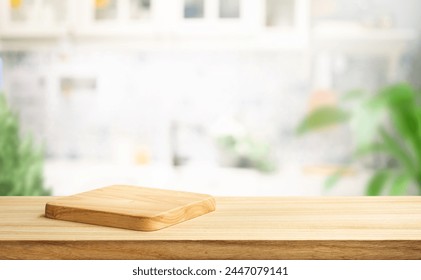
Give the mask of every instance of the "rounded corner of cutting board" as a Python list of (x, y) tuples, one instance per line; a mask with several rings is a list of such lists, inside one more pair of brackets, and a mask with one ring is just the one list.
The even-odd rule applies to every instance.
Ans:
[(151, 232), (160, 230), (167, 227), (171, 226), (171, 224), (163, 224), (158, 222), (152, 218), (146, 218), (148, 219), (143, 218), (143, 219), (139, 217), (138, 219), (139, 219), (138, 223), (134, 223), (129, 227), (126, 228), (138, 231), (142, 231)]
[(48, 218), (54, 218), (54, 210), (55, 206), (50, 202), (47, 202), (45, 205), (45, 207), (44, 216)]

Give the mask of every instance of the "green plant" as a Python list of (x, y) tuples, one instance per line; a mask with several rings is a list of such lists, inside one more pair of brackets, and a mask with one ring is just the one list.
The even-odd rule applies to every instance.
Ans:
[(272, 155), (270, 147), (267, 143), (255, 139), (250, 136), (242, 135), (244, 136), (224, 135), (217, 138), (217, 142), (219, 147), (223, 150), (225, 154), (230, 156), (235, 159), (235, 166), (239, 167), (248, 168), (253, 168), (261, 172), (266, 173), (270, 173), (276, 171), (276, 165), (274, 159), (270, 156)]
[(40, 149), (35, 149), (30, 137), (22, 138), (19, 133), (19, 123), (17, 118), (12, 112), (8, 106), (5, 97), (0, 92), (0, 195), (15, 196), (46, 195), (50, 195), (50, 191), (44, 188), (42, 168), (43, 166), (43, 157)]
[[(421, 195), (421, 109), (420, 102), (421, 94), (413, 89), (410, 85), (402, 83), (386, 87), (373, 96), (360, 91), (353, 92), (345, 96), (344, 100), (351, 104), (350, 109), (328, 106), (317, 109), (306, 116), (297, 129), (299, 135), (348, 121), (352, 129), (355, 142), (355, 149), (352, 160), (358, 160), (369, 155), (385, 154), (390, 162), (387, 167), (377, 168), (367, 184), (366, 195), (377, 195), (384, 194), (387, 190), (390, 195), (401, 195), (407, 193), (409, 185), (415, 184)], [(335, 174), (326, 180), (326, 187), (334, 185), (341, 175), (341, 169)]]

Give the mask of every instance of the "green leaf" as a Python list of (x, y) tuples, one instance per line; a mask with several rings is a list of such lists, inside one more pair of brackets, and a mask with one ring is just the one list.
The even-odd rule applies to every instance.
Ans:
[(418, 139), (421, 139), (421, 107), (418, 107), (416, 110), (415, 115), (416, 113), (417, 124), (418, 128), (417, 133)]
[(341, 97), (341, 100), (344, 101), (349, 101), (361, 99), (365, 94), (366, 93), (362, 90), (351, 90)]
[(349, 118), (349, 113), (342, 110), (340, 108), (328, 106), (324, 106), (315, 110), (305, 117), (299, 126), (297, 130), (297, 134), (302, 134), (319, 129), (324, 128), (329, 126), (347, 121)]
[(384, 128), (380, 127), (379, 132), (382, 138), (385, 150), (387, 152), (391, 155), (401, 163), (403, 168), (408, 172), (410, 172), (416, 178), (418, 170), (410, 154), (404, 149), (403, 145), (399, 144)]
[(403, 102), (407, 102), (415, 104), (415, 92), (410, 85), (403, 83), (399, 83), (384, 88), (376, 95), (370, 101), (373, 106), (378, 107), (392, 107), (402, 103)]
[(392, 182), (392, 184), (390, 190), (390, 195), (404, 195), (407, 191), (411, 178), (408, 174), (401, 174), (394, 178), (394, 179)]
[(407, 84), (398, 84), (386, 88), (381, 92), (380, 96), (385, 99), (388, 106), (393, 126), (403, 142), (409, 145), (409, 147), (413, 149), (413, 153), (417, 158), (419, 164), (421, 164), (421, 139), (419, 131), (420, 131), (419, 114), (420, 109), (417, 105), (417, 94), (413, 88)]
[(381, 153), (387, 152), (387, 148), (383, 145), (379, 143), (372, 143), (364, 145), (363, 145), (357, 148), (353, 154), (353, 157), (356, 158), (364, 157), (364, 156), (372, 154)]
[(19, 196), (26, 195), (33, 195), (48, 194), (51, 192), (44, 188), (43, 175), (42, 169), (43, 163), (43, 158), (41, 150), (35, 147), (30, 137), (21, 137), (20, 135), (18, 118), (10, 109), (7, 104), (5, 96), (0, 93), (0, 195), (15, 195)]
[(338, 171), (335, 172), (335, 173), (327, 177), (327, 178), (324, 184), (325, 189), (328, 190), (332, 188), (338, 183), (342, 176), (342, 172)]
[(389, 176), (389, 172), (386, 170), (380, 170), (372, 176), (372, 177), (368, 183), (366, 190), (366, 195), (371, 196), (375, 196), (380, 195), (382, 191)]
[(385, 108), (374, 104), (373, 105), (371, 100), (365, 100), (354, 107), (352, 111), (352, 117), (350, 121), (350, 126), (352, 130), (353, 134), (354, 142), (357, 147), (364, 146), (368, 145), (372, 143), (376, 140), (377, 133), (377, 129), (384, 120), (386, 116)]

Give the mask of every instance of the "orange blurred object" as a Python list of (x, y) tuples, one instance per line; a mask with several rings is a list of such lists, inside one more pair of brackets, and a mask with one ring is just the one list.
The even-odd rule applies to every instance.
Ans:
[(109, 4), (109, 0), (94, 0), (95, 2), (95, 7), (98, 9), (106, 8)]
[(135, 161), (137, 165), (146, 165), (150, 163), (151, 158), (149, 149), (146, 147), (141, 146), (141, 147), (138, 148), (135, 155)]
[(20, 7), (22, 4), (22, 0), (10, 0), (10, 6), (12, 9), (16, 9), (20, 8)]
[(333, 106), (337, 105), (337, 98), (335, 93), (329, 90), (325, 90), (321, 89), (316, 91), (312, 93), (309, 100), (308, 107), (309, 111), (312, 111), (321, 107), (328, 106)]

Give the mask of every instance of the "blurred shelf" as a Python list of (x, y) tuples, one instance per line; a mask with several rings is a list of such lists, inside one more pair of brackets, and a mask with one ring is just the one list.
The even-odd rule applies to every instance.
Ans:
[(5, 30), (1, 31), (0, 35), (2, 40), (25, 40), (52, 38), (57, 38), (61, 36), (66, 36), (66, 29), (62, 27), (44, 29), (36, 28), (26, 28), (20, 27), (22, 28), (15, 28), (11, 30)]
[(269, 174), (262, 173), (252, 169), (228, 168), (203, 165), (189, 166), (174, 168), (168, 165), (149, 165), (143, 166), (127, 164), (115, 164), (91, 161), (54, 161), (50, 160), (46, 162), (45, 169), (46, 184), (53, 188), (53, 195), (68, 195), (111, 184), (125, 184), (168, 189), (207, 193), (225, 196), (271, 196), (275, 195), (288, 196), (348, 195), (364, 195), (364, 189), (369, 173), (364, 171), (356, 173), (351, 176), (345, 176), (337, 186), (327, 193), (325, 189), (326, 175), (309, 173), (301, 166), (286, 163), (278, 172)]
[(368, 28), (354, 24), (350, 24), (345, 26), (338, 24), (337, 26), (329, 25), (325, 26), (323, 25), (314, 27), (312, 31), (313, 36), (313, 40), (317, 48), (328, 50), (335, 50), (356, 53), (371, 53), (394, 52), (400, 52), (407, 46), (409, 42), (416, 40), (418, 37), (418, 33), (412, 29), (382, 29)]
[(163, 51), (167, 50), (182, 51), (186, 50), (211, 51), (240, 51), (244, 50), (251, 51), (290, 51), (295, 52), (308, 50), (307, 39), (299, 37), (279, 36), (274, 37), (268, 36), (255, 38), (251, 39), (246, 37), (238, 36), (230, 36), (214, 38), (208, 37), (200, 39), (192, 37), (181, 36), (175, 37), (164, 36), (160, 37), (144, 35), (134, 35), (132, 36), (119, 34), (102, 36), (98, 35), (92, 36), (80, 36), (69, 39), (50, 33), (41, 37), (28, 37), (24, 38), (17, 36), (4, 37), (0, 42), (0, 51), (10, 51), (59, 50), (64, 46), (69, 46), (73, 49), (82, 50), (92, 50), (143, 51)]
[(331, 176), (336, 174), (340, 174), (342, 176), (353, 176), (357, 175), (357, 174), (356, 170), (350, 167), (345, 166), (325, 165), (308, 165), (310, 166), (305, 166), (303, 167), (303, 171), (305, 175), (314, 175)]

